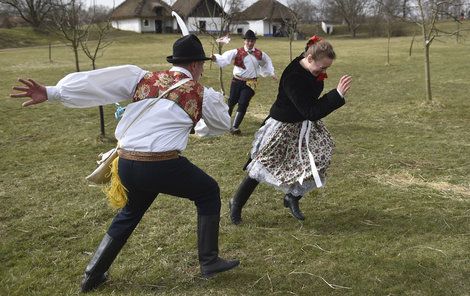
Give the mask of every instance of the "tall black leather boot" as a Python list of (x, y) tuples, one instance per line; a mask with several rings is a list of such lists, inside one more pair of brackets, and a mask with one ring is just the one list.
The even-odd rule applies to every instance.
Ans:
[(81, 284), (81, 292), (85, 293), (95, 289), (107, 280), (107, 272), (110, 266), (124, 245), (125, 241), (123, 242), (115, 240), (106, 233), (100, 244), (94, 254), (85, 271), (84, 278)]
[(219, 227), (220, 215), (214, 215), (206, 216), (198, 215), (198, 227), (197, 231), (198, 237), (198, 252), (201, 274), (203, 277), (208, 278), (218, 273), (232, 269), (239, 265), (239, 260), (225, 260), (217, 256), (219, 252), (218, 245)]
[(245, 116), (245, 112), (241, 112), (237, 111), (237, 113), (236, 113), (232, 127), (230, 131), (232, 134), (237, 135), (241, 134), (241, 132), (239, 128), (240, 125), (243, 120), (244, 116)]
[(241, 215), (242, 209), (253, 192), (259, 183), (257, 180), (253, 179), (248, 176), (246, 176), (244, 180), (243, 180), (233, 198), (229, 202), (230, 216), (232, 223), (236, 225), (240, 224), (242, 220)]
[(299, 200), (303, 197), (301, 196), (295, 196), (291, 194), (286, 194), (284, 198), (284, 207), (289, 208), (292, 214), (296, 219), (300, 220), (304, 220), (305, 218), (299, 207)]

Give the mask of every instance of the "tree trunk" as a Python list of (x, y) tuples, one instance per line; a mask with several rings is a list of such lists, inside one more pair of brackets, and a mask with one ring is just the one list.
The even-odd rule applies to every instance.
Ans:
[(386, 64), (387, 66), (390, 65), (390, 52), (391, 34), (391, 24), (390, 20), (387, 20), (387, 31), (388, 35), (387, 51), (387, 59)]
[(416, 34), (416, 32), (414, 32), (411, 42), (409, 50), (409, 56), (410, 58), (412, 54), (412, 50)]
[[(222, 68), (219, 68), (219, 82), (221, 90), (224, 95), (226, 94), (223, 81), (223, 72)], [(223, 45), (219, 43), (218, 44), (218, 53), (221, 54), (222, 54), (222, 49)]]
[(74, 45), (73, 44), (73, 48), (75, 60), (76, 72), (80, 72), (79, 60), (78, 53), (78, 46)]
[(223, 73), (222, 68), (219, 68), (219, 81), (221, 90), (224, 95), (226, 94), (223, 81)]
[(289, 36), (289, 49), (290, 61), (292, 61), (292, 47), (293, 37)]
[(49, 62), (51, 63), (53, 62), (52, 57), (52, 48), (51, 41), (49, 41)]
[(105, 130), (104, 119), (104, 115), (103, 106), (99, 106), (100, 123), (100, 129), (102, 138), (103, 137), (105, 137)]
[(402, 11), (402, 18), (405, 19), (407, 14), (407, 0), (403, 0)]
[(430, 67), (429, 50), (430, 52), (430, 44), (426, 39), (424, 42), (424, 53), (425, 73), (425, 79), (426, 97), (428, 101), (431, 101), (432, 99), (431, 86)]

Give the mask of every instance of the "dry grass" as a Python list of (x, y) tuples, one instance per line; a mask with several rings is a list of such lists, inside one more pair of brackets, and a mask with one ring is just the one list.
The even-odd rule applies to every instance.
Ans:
[[(324, 120), (336, 141), (336, 151), (326, 187), (303, 198), (300, 205), (308, 218), (303, 222), (295, 221), (282, 205), (282, 194), (267, 186), (259, 186), (244, 209), (244, 222), (240, 227), (229, 224), (227, 202), (245, 174), (241, 169), (256, 131), (267, 113), (277, 91), (276, 81), (261, 79), (258, 93), (250, 107), (239, 138), (228, 135), (206, 139), (191, 137), (185, 155), (219, 182), (222, 197), (221, 252), (223, 256), (242, 259), (238, 269), (205, 281), (198, 276), (195, 227), (196, 223), (195, 207), (189, 201), (161, 195), (148, 212), (111, 268), (111, 281), (93, 295), (470, 295), (469, 207), (470, 103), (468, 99), (468, 42), (457, 44), (450, 38), (434, 43), (431, 50), (433, 91), (438, 104), (423, 104), (424, 95), (422, 59), (417, 45), (412, 56), (408, 56), (410, 38), (393, 38), (391, 66), (384, 66), (386, 39), (332, 40), (338, 56), (326, 82), (326, 88), (332, 88), (343, 73), (350, 73), (355, 81), (345, 106)], [(109, 137), (106, 142), (99, 140), (98, 110), (94, 109), (68, 109), (58, 104), (45, 104), (27, 109), (21, 108), (19, 101), (7, 98), (16, 77), (27, 75), (50, 85), (74, 69), (71, 51), (58, 46), (53, 52), (53, 63), (49, 62), (45, 48), (25, 48), (0, 52), (2, 75), (0, 86), (2, 119), (0, 123), (0, 147), (2, 151), (0, 166), (0, 295), (77, 295), (81, 274), (115, 213), (107, 207), (100, 189), (88, 185), (84, 178), (93, 168), (95, 155), (113, 147), (112, 131), (115, 125), (112, 106), (105, 107), (106, 126)], [(98, 62), (99, 67), (128, 63), (155, 70), (168, 68), (164, 58), (170, 53), (174, 35), (136, 35), (118, 39)], [(260, 38), (258, 45), (270, 54), (279, 73), (288, 63), (288, 42), (283, 39)], [(204, 84), (217, 87), (217, 70), (206, 67)], [(300, 52), (304, 42), (294, 42), (295, 51)], [(226, 87), (231, 73), (229, 68), (224, 71)], [(228, 49), (242, 44), (235, 37)], [(91, 68), (82, 56), (82, 68)], [(203, 38), (205, 48), (210, 48), (209, 39)]]

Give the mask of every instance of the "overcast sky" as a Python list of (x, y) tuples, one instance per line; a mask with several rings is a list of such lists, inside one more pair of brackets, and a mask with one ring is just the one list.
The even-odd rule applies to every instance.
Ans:
[[(113, 7), (113, 2), (115, 6), (117, 6), (126, 0), (86, 0), (84, 1), (90, 5), (91, 5), (94, 3), (96, 3), (98, 5), (102, 5), (110, 7)], [(245, 8), (257, 1), (255, 0), (244, 0), (245, 4)], [(170, 4), (172, 4), (177, 0), (163, 0), (166, 2)], [(285, 0), (277, 0), (285, 5), (286, 5), (287, 1)], [(227, 0), (221, 0), (225, 2)]]

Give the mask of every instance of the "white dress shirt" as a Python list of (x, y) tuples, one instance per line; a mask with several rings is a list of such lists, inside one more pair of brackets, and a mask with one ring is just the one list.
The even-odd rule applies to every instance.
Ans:
[[(75, 108), (82, 108), (110, 104), (133, 98), (136, 86), (148, 71), (132, 65), (125, 65), (84, 72), (78, 72), (67, 75), (54, 86), (46, 86), (48, 101), (59, 101), (65, 106)], [(189, 134), (193, 126), (192, 120), (186, 112), (172, 100), (161, 99), (139, 119), (131, 125), (127, 131), (123, 124), (118, 124), (115, 135), (123, 149), (132, 151), (149, 152), (161, 152), (173, 150), (183, 151), (186, 147)], [(230, 118), (228, 114), (228, 106), (224, 103), (222, 95), (210, 88), (204, 88), (204, 95), (202, 107), (202, 114), (206, 127), (203, 135), (216, 135), (228, 131), (230, 127)], [(183, 73), (192, 79), (191, 73), (186, 69), (179, 67), (173, 67), (169, 70)], [(147, 100), (142, 100), (131, 104), (140, 104)], [(132, 108), (136, 111), (140, 108)]]
[[(235, 66), (233, 70), (233, 75), (247, 79), (256, 78), (260, 76), (264, 77), (269, 76), (274, 76), (275, 74), (273, 65), (272, 61), (268, 55), (264, 52), (262, 52), (262, 59), (258, 60), (254, 55), (249, 53), (249, 50), (244, 46), (246, 52), (247, 51), (248, 55), (244, 57), (243, 61), (245, 66), (245, 69)], [(226, 66), (231, 64), (235, 58), (237, 54), (237, 49), (233, 49), (225, 52), (221, 55), (219, 54), (213, 54), (216, 58), (216, 62), (218, 66), (222, 68)]]

